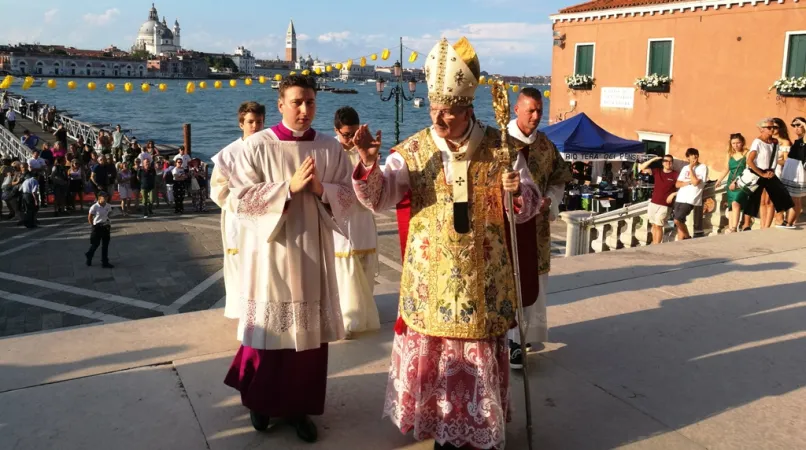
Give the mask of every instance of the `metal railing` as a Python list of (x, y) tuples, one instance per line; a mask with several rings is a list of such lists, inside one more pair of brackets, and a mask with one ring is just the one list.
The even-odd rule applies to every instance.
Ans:
[[(100, 131), (105, 131), (110, 132), (113, 128), (111, 124), (102, 125), (86, 123), (75, 119), (67, 114), (56, 112), (53, 124), (63, 123), (69, 139), (77, 142), (81, 137), (84, 142), (93, 145), (97, 140)], [(40, 103), (35, 116), (31, 106), (33, 104), (26, 99), (27, 107), (24, 115), (21, 109), (21, 102), (23, 97), (19, 95), (9, 95), (9, 103), (16, 113), (31, 120), (37, 124), (43, 124), (39, 117), (43, 117), (41, 113), (45, 105)], [(160, 153), (177, 153), (178, 146), (174, 145), (169, 145), (161, 144), (156, 146)], [(132, 138), (124, 134), (122, 141), (124, 149), (130, 146)], [(141, 139), (140, 142), (145, 142), (145, 139)]]
[(6, 128), (0, 125), (0, 153), (11, 158), (15, 157), (22, 161), (27, 161), (32, 155), (31, 149), (24, 145), (19, 138)]

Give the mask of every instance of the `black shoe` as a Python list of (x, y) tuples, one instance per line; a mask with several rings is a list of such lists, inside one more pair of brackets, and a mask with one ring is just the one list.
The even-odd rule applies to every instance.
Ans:
[(269, 427), (270, 423), (270, 419), (269, 417), (250, 410), (250, 416), (251, 422), (254, 428), (258, 431), (265, 431)]
[(457, 447), (451, 444), (447, 443), (443, 445), (441, 445), (437, 442), (435, 440), (434, 446), (434, 450), (459, 450), (459, 447)]
[(523, 369), (523, 354), (521, 348), (515, 344), (518, 347), (511, 348), (510, 353), (510, 367), (514, 369)]
[(316, 426), (308, 416), (303, 416), (301, 417), (289, 420), (289, 422), (296, 430), (297, 436), (302, 440), (309, 443), (317, 442), (318, 435)]
[(107, 262), (102, 264), (102, 268), (104, 268), (111, 269), (115, 267), (115, 266)]
[(93, 265), (92, 264), (92, 258), (87, 254), (85, 254), (86, 261), (86, 265), (89, 266)]

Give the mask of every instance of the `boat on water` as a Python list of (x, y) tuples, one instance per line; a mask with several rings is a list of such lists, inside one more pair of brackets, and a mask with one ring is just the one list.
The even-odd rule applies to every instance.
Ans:
[(423, 97), (415, 97), (413, 101), (413, 106), (417, 108), (419, 108), (424, 104), (425, 100)]
[(271, 88), (277, 90), (279, 89), (280, 85), (280, 81), (276, 81), (276, 80), (271, 82)]
[(367, 78), (366, 83), (375, 83), (378, 81), (374, 79), (368, 79)]
[(357, 90), (353, 89), (342, 89), (338, 88), (336, 89), (332, 89), (331, 92), (335, 94), (357, 94), (358, 92)]

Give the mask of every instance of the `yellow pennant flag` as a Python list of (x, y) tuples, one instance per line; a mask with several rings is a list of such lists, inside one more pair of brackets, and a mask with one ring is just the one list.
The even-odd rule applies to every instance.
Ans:
[(266, 80), (265, 76), (261, 76), (263, 75), (259, 76), (258, 81), (261, 84), (265, 84)]
[(96, 89), (96, 83), (94, 82), (89, 82), (87, 85), (88, 90), (93, 91)]
[(367, 63), (366, 57), (361, 57), (360, 62), (360, 67), (365, 67)]
[(408, 59), (410, 63), (414, 63), (417, 59), (418, 58), (418, 54), (416, 51), (412, 51)]
[(150, 88), (151, 86), (147, 83), (142, 83), (141, 85), (141, 89), (142, 91), (147, 93), (150, 92)]
[(201, 81), (199, 84), (199, 88), (201, 89), (205, 89), (207, 88), (207, 84), (206, 81)]
[(191, 94), (195, 92), (195, 87), (196, 87), (194, 82), (188, 82), (186, 86), (186, 93)]
[(128, 82), (127, 81), (124, 85), (124, 90), (127, 94), (128, 93), (132, 92), (133, 88), (133, 87), (132, 83)]
[(76, 82), (71, 80), (72, 81), (68, 81), (67, 86), (69, 90), (73, 90), (76, 89), (77, 85), (77, 83)]
[[(49, 79), (47, 82), (47, 86), (52, 89), (57, 87), (57, 81), (53, 79)], [(30, 77), (26, 79), (26, 83), (30, 78), (30, 84), (27, 86), (29, 87), (33, 84), (34, 80), (32, 77)]]
[(214, 88), (217, 89), (221, 89), (222, 85), (222, 82), (219, 80), (218, 80), (214, 82)]
[(387, 60), (389, 58), (390, 54), (390, 50), (388, 49), (384, 49), (381, 54), (381, 57), (383, 60)]
[(276, 81), (281, 81), (282, 79), (282, 75), (278, 73), (279, 74), (275, 74), (274, 79)]
[(164, 83), (160, 83), (158, 87), (161, 92), (162, 92), (166, 91), (168, 86)]

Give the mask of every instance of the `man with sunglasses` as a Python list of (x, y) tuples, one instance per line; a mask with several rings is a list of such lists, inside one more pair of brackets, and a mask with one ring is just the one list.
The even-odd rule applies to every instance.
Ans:
[[(673, 169), (674, 158), (670, 155), (657, 156), (645, 162), (639, 166), (639, 171), (653, 176), (654, 180), (654, 188), (651, 200), (648, 209), (648, 213), (649, 221), (652, 227), (651, 229), (653, 245), (662, 243), (664, 226), (667, 220), (672, 203), (677, 191), (676, 183), (679, 173)], [(661, 167), (657, 167), (656, 161), (662, 160)]]
[[(374, 298), (374, 280), (378, 265), (376, 249), (377, 245), (377, 231), (373, 213), (361, 204), (355, 204), (348, 218), (349, 223), (347, 237), (334, 232), (335, 260), (335, 268), (346, 339), (352, 339), (354, 333), (380, 329), (379, 314)], [(361, 159), (355, 147), (354, 138), (360, 126), (360, 117), (354, 108), (348, 106), (337, 109), (334, 119), (334, 129), (337, 139), (355, 167)]]

